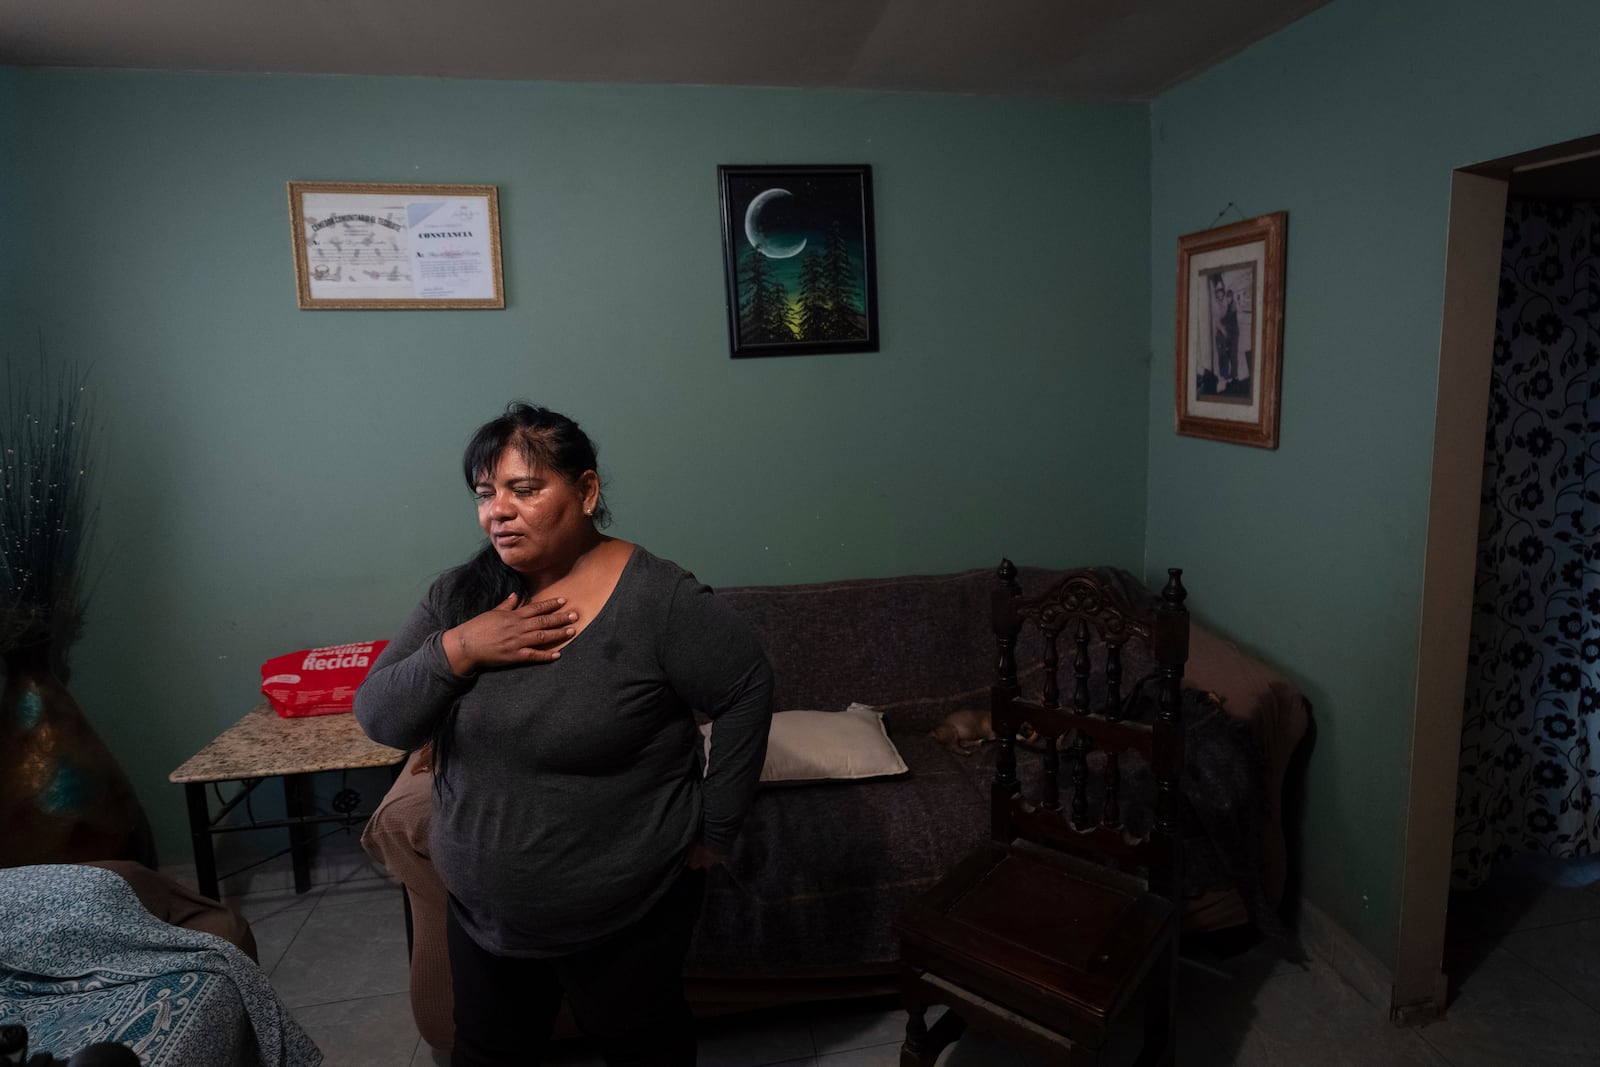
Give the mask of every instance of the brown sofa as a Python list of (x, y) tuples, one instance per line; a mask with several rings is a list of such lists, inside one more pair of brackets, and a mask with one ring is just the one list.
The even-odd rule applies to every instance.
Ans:
[[(988, 831), (988, 785), (994, 762), (987, 751), (967, 759), (953, 754), (929, 734), (951, 711), (987, 707), (997, 650), (988, 620), (995, 571), (987, 568), (953, 574), (730, 589), (718, 593), (757, 630), (776, 672), (776, 709), (840, 711), (854, 701), (875, 707), (910, 772), (893, 778), (760, 789), (729, 865), (713, 874), (688, 970), (690, 995), (698, 1011), (711, 1013), (773, 1003), (892, 991), (896, 950), (890, 924), (905, 903)], [(1278, 811), (1288, 757), (1308, 726), (1306, 703), (1292, 684), (1224, 640), (1195, 624), (1185, 685), (1219, 692), (1230, 721), (1213, 731), (1220, 742), (1241, 747), (1233, 779), (1251, 778), (1253, 794), (1240, 810), (1260, 809), (1244, 825), (1253, 840), (1246, 856), (1211, 866), (1230, 874), (1189, 888), (1186, 929), (1214, 929), (1248, 921), (1275, 906), (1284, 883), (1284, 847)], [(404, 772), (369, 822), (362, 844), (408, 888), (414, 920), (411, 997), (420, 1032), (431, 1046), (447, 1048), (451, 1039), (448, 967), (443, 940), (444, 889), (427, 861), (431, 777)], [(1019, 579), (1025, 594), (1039, 591), (1064, 573), (1024, 568)], [(1113, 572), (1134, 597), (1151, 596), (1124, 572)], [(1191, 581), (1192, 605), (1204, 605), (1203, 576)]]

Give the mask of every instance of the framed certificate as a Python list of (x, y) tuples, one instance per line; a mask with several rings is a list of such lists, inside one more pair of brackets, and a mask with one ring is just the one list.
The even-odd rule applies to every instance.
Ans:
[(290, 181), (288, 187), (298, 301), (300, 309), (504, 309), (497, 188), (489, 185), (437, 185)]

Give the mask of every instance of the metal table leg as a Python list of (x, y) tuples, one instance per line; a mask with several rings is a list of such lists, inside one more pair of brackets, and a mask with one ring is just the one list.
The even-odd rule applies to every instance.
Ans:
[(286, 812), (291, 823), (289, 829), (295, 892), (301, 895), (309, 890), (311, 855), (314, 835), (310, 825), (295, 821), (309, 815), (314, 807), (312, 795), (312, 774), (296, 774), (283, 776)]
[(205, 783), (191, 782), (185, 784), (185, 790), (199, 893), (213, 899), (220, 899), (208, 804)]

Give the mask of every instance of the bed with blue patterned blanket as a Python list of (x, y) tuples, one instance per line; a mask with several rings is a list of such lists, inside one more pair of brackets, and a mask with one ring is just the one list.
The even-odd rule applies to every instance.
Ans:
[(89, 1044), (108, 1040), (129, 1045), (147, 1067), (317, 1067), (323, 1055), (288, 1014), (253, 960), (220, 937), (167, 924), (148, 912), (122, 877), (96, 866), (42, 865), (0, 870), (0, 1024), (19, 1023), (27, 1027), (33, 1052), (48, 1051), (63, 1060)]

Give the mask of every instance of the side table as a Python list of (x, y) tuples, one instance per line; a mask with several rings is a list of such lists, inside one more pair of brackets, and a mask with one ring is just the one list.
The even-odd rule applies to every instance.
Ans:
[[(282, 718), (264, 701), (168, 775), (169, 781), (185, 788), (198, 885), (203, 896), (220, 898), (212, 836), (221, 833), (287, 828), (297, 894), (309, 890), (313, 824), (335, 822), (354, 824), (368, 817), (370, 811), (349, 810), (333, 814), (316, 814), (311, 776), (317, 772), (387, 767), (397, 776), (407, 753), (371, 741), (362, 732), (353, 715), (347, 713), (298, 718)], [(262, 782), (275, 777), (282, 779), (286, 818), (225, 826), (220, 822)], [(240, 782), (240, 789), (212, 815), (206, 786), (224, 782)]]

